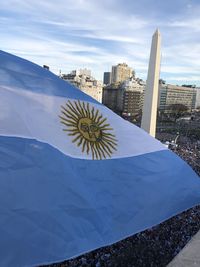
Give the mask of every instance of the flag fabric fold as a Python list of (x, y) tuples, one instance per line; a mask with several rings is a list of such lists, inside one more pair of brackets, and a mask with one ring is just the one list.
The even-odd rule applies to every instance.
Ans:
[(157, 140), (151, 137), (147, 133), (119, 117), (107, 108), (50, 72), (28, 61), (4, 52), (0, 50), (0, 236), (0, 266), (32, 266), (62, 261), (82, 254), (97, 248), (111, 244), (131, 235), (153, 226), (180, 212), (200, 203), (200, 179), (186, 163), (166, 148)]

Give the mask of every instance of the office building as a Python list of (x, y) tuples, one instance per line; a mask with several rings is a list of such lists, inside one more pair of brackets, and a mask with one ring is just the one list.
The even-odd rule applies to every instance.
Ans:
[(141, 112), (143, 103), (144, 87), (144, 82), (141, 80), (132, 78), (132, 79), (116, 84), (117, 83), (113, 84), (107, 86), (103, 88), (103, 104), (105, 105), (118, 114), (122, 116), (128, 118), (126, 117), (132, 118), (139, 114)]
[(142, 85), (136, 82), (131, 81), (127, 81), (124, 85), (124, 89), (123, 108), (122, 115), (134, 118), (137, 115), (142, 112), (144, 97), (144, 85)]
[(113, 83), (123, 82), (123, 81), (127, 80), (132, 77), (134, 77), (135, 74), (132, 68), (130, 67), (125, 63), (121, 63), (115, 66), (112, 66), (111, 81)]
[(196, 94), (198, 89), (194, 88), (179, 86), (167, 84), (160, 84), (159, 97), (159, 110), (164, 112), (165, 113), (171, 113), (172, 107), (174, 105), (180, 104), (185, 106), (188, 110), (189, 111), (193, 110), (195, 107), (196, 98)]
[(107, 85), (111, 83), (111, 72), (104, 72), (103, 83), (105, 85)]

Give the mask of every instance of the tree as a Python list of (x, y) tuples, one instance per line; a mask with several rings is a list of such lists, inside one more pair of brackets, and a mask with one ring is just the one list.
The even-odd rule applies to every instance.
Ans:
[(192, 88), (196, 88), (196, 85), (192, 84), (194, 85), (191, 85), (183, 84), (182, 87)]
[(159, 79), (159, 84), (166, 84), (166, 81), (162, 79)]
[(188, 108), (188, 107), (183, 104), (173, 104), (169, 106), (168, 105), (168, 109), (171, 115), (175, 120), (176, 123), (177, 119), (184, 115), (186, 112), (187, 114)]

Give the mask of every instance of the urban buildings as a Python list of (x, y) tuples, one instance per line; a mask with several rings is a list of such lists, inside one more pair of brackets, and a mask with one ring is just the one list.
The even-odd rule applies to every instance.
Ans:
[(135, 73), (131, 67), (130, 67), (125, 63), (119, 63), (118, 65), (114, 66), (112, 66), (111, 81), (111, 83), (116, 83), (121, 82), (127, 80), (132, 77), (135, 77)]
[(144, 84), (142, 84), (142, 80), (135, 78), (135, 71), (125, 63), (119, 63), (118, 65), (112, 66), (112, 72), (104, 72), (104, 84), (106, 85), (103, 90), (103, 104), (110, 108), (115, 112), (125, 117), (131, 118), (135, 116), (140, 112), (141, 112), (141, 108), (143, 103), (143, 98)]
[[(102, 103), (118, 114), (133, 121), (137, 116), (142, 113), (143, 106), (144, 102), (144, 98), (145, 84), (142, 80), (136, 79), (132, 79), (119, 83), (111, 84), (103, 88), (103, 98)], [(192, 88), (167, 84), (160, 84), (159, 87), (158, 101), (158, 105), (159, 111), (169, 114), (172, 112), (173, 106), (179, 104), (186, 107), (189, 112), (198, 107), (200, 107), (200, 89), (196, 88)]]
[(171, 113), (172, 107), (172, 106), (176, 104), (184, 105), (187, 109), (189, 111), (195, 109), (196, 98), (197, 90), (199, 89), (194, 88), (179, 86), (167, 84), (160, 84), (159, 93), (159, 110), (164, 112), (165, 113)]
[[(116, 68), (121, 69), (122, 64), (127, 71), (122, 72), (127, 74), (117, 76), (118, 82), (112, 83), (113, 77), (111, 72), (104, 72), (104, 84), (108, 84), (103, 87), (103, 83), (92, 77), (91, 70), (83, 69), (74, 70), (67, 74), (62, 74), (61, 78), (69, 82), (87, 94), (99, 101), (118, 114), (131, 121), (138, 120), (139, 116), (141, 117), (143, 108), (144, 100), (145, 82), (138, 78), (135, 78), (135, 74), (132, 68), (129, 67), (124, 63), (112, 67), (112, 70)], [(162, 80), (160, 80), (158, 100), (158, 107), (160, 112), (167, 114), (171, 113), (171, 109), (174, 104), (180, 104), (186, 107), (189, 112), (196, 108), (200, 107), (200, 88), (196, 88), (193, 86), (183, 85), (185, 86), (179, 86), (167, 84)], [(125, 79), (126, 80), (118, 81), (121, 79)], [(118, 69), (115, 73), (119, 73)], [(122, 77), (130, 77), (127, 79)]]
[(73, 70), (71, 73), (67, 74), (62, 74), (61, 77), (64, 80), (69, 82), (73, 85), (77, 87), (85, 93), (89, 95), (101, 103), (102, 101), (102, 88), (103, 86), (101, 81), (98, 81), (91, 76), (91, 71), (87, 69), (80, 69), (78, 70)]

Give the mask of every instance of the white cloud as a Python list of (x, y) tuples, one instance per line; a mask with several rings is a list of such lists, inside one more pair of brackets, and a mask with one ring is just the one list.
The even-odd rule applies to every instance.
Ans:
[(28, 0), (8, 0), (2, 2), (0, 8), (0, 22), (2, 26), (0, 29), (1, 49), (11, 52), (40, 64), (48, 64), (52, 70), (56, 72), (60, 69), (66, 72), (76, 68), (85, 67), (91, 68), (95, 76), (102, 79), (103, 71), (111, 70), (111, 66), (120, 62), (126, 62), (135, 69), (138, 74), (145, 78), (147, 73), (149, 55), (152, 33), (160, 25), (163, 42), (162, 43), (162, 61), (161, 76), (172, 77), (177, 77), (177, 81), (181, 81), (180, 78), (189, 77), (188, 79), (197, 78), (200, 71), (200, 63), (198, 60), (200, 54), (199, 35), (196, 33), (200, 31), (200, 21), (196, 6), (192, 4), (187, 14), (179, 14), (176, 18), (153, 20), (144, 14), (144, 10), (133, 10), (132, 15), (125, 13), (121, 10), (114, 9), (117, 0), (113, 1), (81, 0), (57, 0), (59, 1), (47, 0), (34, 1)]
[(190, 19), (179, 20), (171, 22), (167, 25), (170, 27), (183, 28), (185, 29), (188, 28), (188, 30), (191, 30), (199, 32), (200, 30), (200, 19), (198, 18), (188, 18)]

